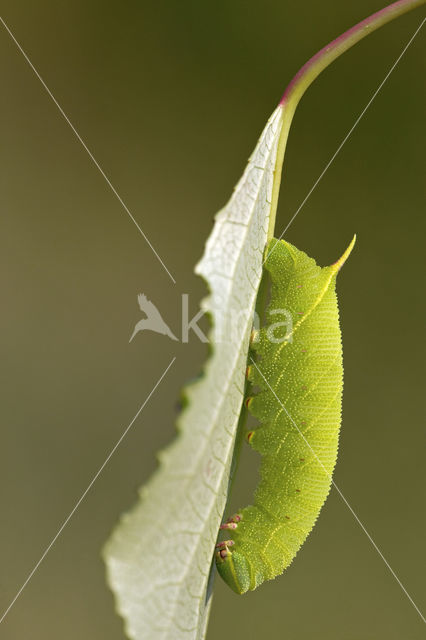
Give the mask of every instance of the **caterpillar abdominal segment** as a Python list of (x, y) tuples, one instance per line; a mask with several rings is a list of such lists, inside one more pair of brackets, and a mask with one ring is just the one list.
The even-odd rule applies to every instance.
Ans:
[[(221, 576), (236, 593), (242, 594), (281, 574), (292, 561), (314, 525), (329, 492), (336, 460), (340, 425), (343, 372), (341, 340), (335, 284), (337, 274), (353, 248), (355, 237), (343, 256), (330, 267), (319, 268), (314, 260), (285, 241), (272, 240), (267, 249), (265, 265), (271, 276), (271, 296), (268, 310), (271, 322), (252, 333), (246, 376), (250, 379), (245, 404), (258, 423), (255, 429), (247, 432), (245, 440), (261, 455), (260, 480), (255, 492), (253, 504), (243, 509), (219, 528), (232, 531), (232, 539), (216, 544), (216, 565)], [(283, 314), (286, 322), (275, 322), (278, 314)], [(288, 316), (293, 322), (291, 329), (287, 326)]]

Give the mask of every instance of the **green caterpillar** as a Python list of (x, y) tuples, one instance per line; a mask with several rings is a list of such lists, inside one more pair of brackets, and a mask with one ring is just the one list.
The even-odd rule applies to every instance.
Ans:
[[(247, 374), (250, 389), (259, 389), (254, 395), (246, 397), (245, 403), (251, 413), (259, 422), (259, 427), (247, 433), (246, 440), (262, 457), (259, 484), (255, 492), (253, 506), (245, 507), (220, 528), (232, 531), (232, 539), (219, 542), (215, 554), (218, 571), (227, 584), (237, 593), (242, 594), (279, 575), (290, 564), (311, 530), (328, 495), (337, 456), (343, 380), (342, 351), (335, 284), (337, 273), (349, 255), (355, 242), (355, 237), (341, 259), (329, 267), (319, 268), (314, 260), (287, 242), (273, 239), (267, 249), (265, 266), (271, 277), (271, 298), (268, 309), (272, 322), (254, 334), (249, 354)], [(294, 324), (289, 332), (287, 323), (277, 323), (278, 309), (290, 314)]]

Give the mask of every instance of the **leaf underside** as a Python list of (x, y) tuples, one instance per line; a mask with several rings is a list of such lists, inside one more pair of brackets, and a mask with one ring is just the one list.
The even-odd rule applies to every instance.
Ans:
[(207, 587), (217, 534), (227, 499), (229, 476), (236, 432), (244, 391), (244, 377), (253, 312), (262, 272), (262, 259), (267, 236), (278, 142), (282, 124), (282, 107), (278, 107), (272, 115), (228, 204), (217, 214), (213, 230), (207, 242), (204, 255), (195, 271), (206, 280), (210, 293), (201, 306), (211, 317), (213, 326), (211, 337), (212, 353), (199, 380), (185, 389), (187, 405), (178, 422), (178, 435), (173, 443), (160, 454), (160, 467), (140, 493), (139, 500), (131, 511), (123, 516), (106, 545), (104, 552), (109, 583), (115, 595), (117, 610), (124, 619), (127, 636), (133, 640), (188, 640), (204, 638), (208, 612)]

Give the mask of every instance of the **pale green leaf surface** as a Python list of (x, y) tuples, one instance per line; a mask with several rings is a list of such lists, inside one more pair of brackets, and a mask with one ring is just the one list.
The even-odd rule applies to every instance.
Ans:
[[(229, 475), (237, 427), (244, 391), (244, 377), (253, 312), (262, 272), (263, 251), (266, 244), (278, 143), (283, 122), (282, 107), (278, 107), (272, 115), (229, 202), (216, 216), (215, 224), (196, 272), (206, 280), (211, 294), (202, 302), (202, 308), (211, 314), (213, 325), (211, 338), (213, 350), (201, 378), (186, 389), (188, 405), (178, 421), (179, 436), (160, 456), (160, 466), (148, 484), (141, 490), (139, 501), (129, 513), (125, 514), (107, 544), (104, 552), (109, 583), (116, 597), (117, 609), (124, 619), (127, 633), (132, 640), (186, 640), (203, 638), (207, 620), (206, 592), (217, 534), (227, 499)], [(238, 330), (235, 329), (235, 316), (239, 314)]]

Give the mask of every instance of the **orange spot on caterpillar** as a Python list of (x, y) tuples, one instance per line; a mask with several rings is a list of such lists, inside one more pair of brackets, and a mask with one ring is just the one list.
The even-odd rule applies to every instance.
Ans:
[(298, 460), (302, 461), (305, 461), (305, 458), (301, 458)]
[(297, 315), (303, 316), (304, 314), (304, 312), (297, 312)]
[(290, 517), (286, 515), (285, 518), (289, 520), (290, 518)]
[(245, 405), (248, 409), (250, 405), (253, 398), (251, 397), (247, 397), (245, 401)]
[(300, 493), (301, 490), (299, 489), (294, 490), (298, 493)]
[(248, 366), (247, 366), (246, 370), (246, 374), (245, 374), (247, 379), (248, 379), (252, 370), (252, 366), (250, 365)]
[(249, 431), (246, 436), (247, 442), (250, 443), (253, 437), (254, 433), (254, 431)]

